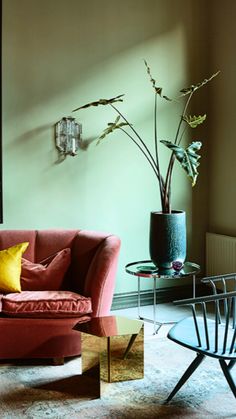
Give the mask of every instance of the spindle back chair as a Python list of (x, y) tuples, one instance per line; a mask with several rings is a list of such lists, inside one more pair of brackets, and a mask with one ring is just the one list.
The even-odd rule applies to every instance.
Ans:
[[(182, 320), (172, 327), (168, 334), (169, 339), (179, 344), (196, 352), (197, 356), (187, 369), (169, 396), (166, 401), (169, 402), (206, 357), (209, 356), (218, 359), (223, 372), (228, 383), (235, 397), (236, 397), (236, 387), (230, 371), (236, 363), (236, 291), (228, 291), (228, 280), (236, 289), (236, 274), (229, 274), (203, 278), (202, 282), (210, 284), (213, 290), (213, 295), (206, 296), (175, 301), (174, 304), (182, 306), (189, 306), (193, 315)], [(223, 292), (218, 290), (217, 285), (222, 285)]]

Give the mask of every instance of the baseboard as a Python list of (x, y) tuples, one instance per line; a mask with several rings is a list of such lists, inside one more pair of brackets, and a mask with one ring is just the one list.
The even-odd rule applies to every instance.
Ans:
[[(156, 294), (156, 298), (157, 304), (170, 302), (175, 300), (187, 298), (192, 298), (192, 285), (183, 285), (185, 286), (168, 287), (157, 289)], [(114, 294), (111, 310), (125, 309), (126, 308), (137, 307), (138, 303), (138, 294), (135, 290), (135, 292), (131, 292)], [(141, 306), (148, 305), (153, 305), (153, 290), (146, 290), (140, 292)], [(209, 289), (203, 284), (196, 284), (196, 295), (198, 296), (205, 295), (209, 294)]]

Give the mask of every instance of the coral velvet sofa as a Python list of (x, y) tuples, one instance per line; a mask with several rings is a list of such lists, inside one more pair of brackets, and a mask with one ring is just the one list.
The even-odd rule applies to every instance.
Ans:
[[(23, 258), (35, 264), (64, 249), (69, 249), (71, 258), (69, 267), (66, 272), (60, 287), (59, 293), (67, 292), (68, 295), (80, 295), (79, 305), (75, 303), (73, 314), (67, 313), (61, 315), (44, 313), (44, 309), (35, 313), (13, 313), (7, 311), (11, 310), (12, 298), (17, 305), (21, 299), (27, 300), (27, 295), (37, 299), (40, 293), (36, 291), (24, 291), (17, 293), (0, 293), (0, 359), (31, 358), (53, 358), (55, 361), (67, 357), (79, 355), (81, 351), (80, 333), (72, 329), (77, 323), (86, 321), (91, 317), (105, 316), (109, 314), (113, 296), (117, 263), (120, 246), (120, 239), (114, 235), (92, 231), (78, 230), (4, 230), (0, 231), (0, 251), (23, 242), (29, 242), (29, 246), (23, 254)], [(44, 290), (43, 295), (47, 297), (53, 293), (53, 299), (57, 292), (51, 284), (51, 293)]]

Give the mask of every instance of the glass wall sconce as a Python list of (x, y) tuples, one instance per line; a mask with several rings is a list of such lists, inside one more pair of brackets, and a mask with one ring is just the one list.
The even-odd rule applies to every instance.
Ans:
[(82, 141), (81, 135), (82, 133), (82, 125), (76, 122), (75, 118), (69, 117), (63, 117), (55, 126), (55, 136), (56, 146), (60, 153), (66, 157), (67, 155), (74, 156), (76, 155)]

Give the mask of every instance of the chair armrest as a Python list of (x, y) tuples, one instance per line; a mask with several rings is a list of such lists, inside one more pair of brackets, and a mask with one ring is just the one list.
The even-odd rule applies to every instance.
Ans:
[(236, 273), (231, 273), (229, 274), (224, 274), (220, 275), (212, 276), (205, 277), (201, 279), (201, 282), (205, 283), (209, 283), (213, 282), (222, 281), (222, 279), (226, 280), (231, 279), (235, 279), (236, 281)]
[(208, 302), (220, 300), (227, 298), (236, 297), (236, 291), (231, 291), (233, 292), (222, 293), (218, 294), (210, 295), (194, 298), (179, 300), (174, 301), (173, 303), (176, 305), (190, 305), (198, 303)]
[(229, 274), (224, 274), (213, 276), (204, 277), (201, 281), (205, 284), (210, 285), (213, 291), (213, 294), (217, 294), (219, 289), (220, 290), (225, 293), (231, 291), (235, 291), (236, 289), (236, 273), (231, 273)]

